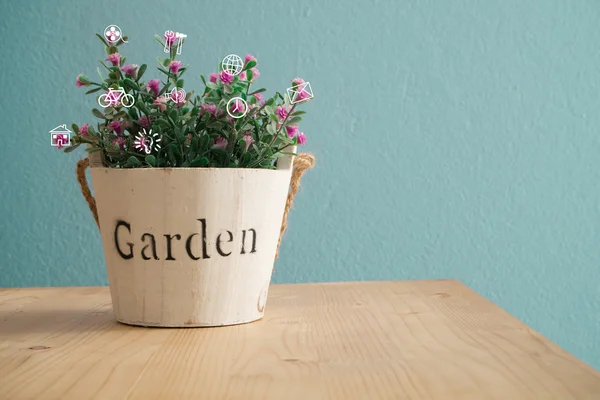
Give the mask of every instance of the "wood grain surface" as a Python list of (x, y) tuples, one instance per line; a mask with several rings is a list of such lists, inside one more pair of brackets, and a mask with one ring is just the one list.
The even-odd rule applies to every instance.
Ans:
[(23, 399), (286, 399), (560, 399), (600, 399), (600, 373), (568, 353), (459, 282), (451, 280), (430, 281), (367, 282), (275, 285), (270, 289), (264, 319), (250, 324), (215, 328), (146, 328), (123, 325), (114, 320), (108, 287), (0, 289), (0, 400)]

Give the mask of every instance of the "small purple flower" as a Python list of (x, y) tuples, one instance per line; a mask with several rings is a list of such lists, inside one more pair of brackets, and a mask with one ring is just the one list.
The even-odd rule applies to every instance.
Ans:
[(138, 78), (137, 77), (138, 71), (138, 65), (134, 64), (129, 64), (124, 66), (120, 69), (127, 75), (128, 75), (134, 79)]
[(89, 128), (89, 124), (87, 123), (83, 125), (79, 128), (78, 134), (81, 136), (89, 136), (88, 130)]
[(205, 104), (201, 104), (200, 109), (200, 114), (202, 115), (206, 113), (209, 113), (213, 115), (216, 115), (217, 111), (217, 109), (216, 105), (212, 104), (208, 104), (204, 103)]
[(170, 70), (173, 74), (177, 74), (179, 71), (179, 70), (183, 65), (183, 63), (182, 62), (177, 60), (178, 61), (172, 61), (169, 65)]
[(279, 120), (282, 121), (286, 119), (288, 115), (288, 111), (286, 107), (284, 106), (278, 106), (275, 111), (275, 113), (278, 117)]
[(307, 140), (305, 134), (301, 132), (299, 134), (298, 132), (297, 138), (298, 144), (303, 145), (305, 144)]
[(213, 146), (212, 146), (213, 148), (224, 149), (227, 147), (228, 143), (228, 141), (224, 138), (220, 136), (218, 136), (215, 140)]
[(253, 77), (252, 82), (253, 82), (260, 77), (260, 73), (258, 69), (255, 67), (254, 67), (251, 69), (253, 73)]
[[(298, 93), (296, 96), (296, 101), (306, 100), (304, 99), (310, 98), (310, 93), (304, 88), (302, 88)], [(306, 83), (302, 78), (295, 78), (291, 81), (293, 85), (294, 86), (300, 86)]]
[(298, 134), (299, 130), (298, 125), (293, 125), (291, 126), (286, 126), (286, 130), (288, 135), (288, 137), (292, 138)]
[(170, 96), (171, 100), (175, 103), (176, 106), (180, 106), (186, 103), (186, 98), (185, 91), (182, 90), (184, 89), (179, 90), (179, 89), (171, 92)]
[(112, 53), (114, 54), (110, 54), (105, 60), (111, 62), (113, 66), (119, 66), (120, 62), (120, 54), (118, 53)]
[(125, 150), (125, 145), (126, 139), (123, 137), (118, 137), (112, 141), (112, 144), (116, 147), (123, 151)]
[(148, 116), (144, 115), (145, 116), (140, 117), (138, 121), (138, 122), (141, 126), (145, 128), (149, 128), (151, 120), (150, 119)]
[(123, 135), (125, 129), (129, 128), (129, 124), (125, 121), (113, 120), (108, 126), (109, 129), (111, 129), (119, 136)]
[(229, 74), (225, 71), (221, 71), (219, 78), (224, 84), (229, 84), (233, 82), (234, 80), (234, 76)]
[(245, 57), (245, 64), (246, 64), (251, 61), (257, 61), (257, 60), (253, 55), (249, 54), (248, 53)]
[(166, 43), (168, 47), (170, 47), (174, 44), (177, 39), (176, 37), (176, 33), (172, 31), (166, 31), (164, 35), (164, 38)]
[(263, 99), (262, 94), (263, 93), (257, 93), (253, 95), (258, 101), (261, 101)]
[(158, 95), (160, 91), (160, 80), (156, 79), (151, 79), (153, 80), (148, 81), (147, 86), (148, 90), (152, 92), (155, 98)]
[(215, 83), (216, 83), (218, 76), (219, 75), (215, 73), (211, 73), (209, 77), (210, 82)]
[(166, 102), (167, 104), (168, 98), (165, 96), (161, 96), (154, 99), (153, 104), (153, 105), (158, 106), (159, 110), (163, 112), (165, 111), (167, 107)]

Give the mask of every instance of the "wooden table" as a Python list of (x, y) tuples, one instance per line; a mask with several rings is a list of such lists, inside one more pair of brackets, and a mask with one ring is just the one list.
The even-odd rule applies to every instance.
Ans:
[(259, 322), (231, 327), (178, 329), (132, 327), (120, 324), (113, 319), (109, 291), (107, 287), (0, 289), (0, 399), (244, 399), (309, 399), (343, 399), (503, 399), (600, 399), (600, 373), (568, 353), (459, 282), (452, 280), (372, 282), (273, 285), (269, 294), (265, 318)]

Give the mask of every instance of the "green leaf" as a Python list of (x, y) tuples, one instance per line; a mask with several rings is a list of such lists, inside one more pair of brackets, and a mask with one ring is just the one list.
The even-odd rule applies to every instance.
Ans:
[(126, 78), (124, 81), (124, 85), (129, 88), (135, 90), (139, 90), (139, 85), (131, 79), (130, 78)]
[(117, 46), (120, 46), (126, 42), (128, 42), (128, 36), (124, 36), (123, 35), (122, 40), (118, 41)]
[(246, 73), (247, 75), (247, 81), (250, 82), (252, 81), (253, 77), (253, 71), (249, 69)]
[(92, 89), (84, 93), (87, 95), (87, 94), (91, 94), (99, 91), (103, 89), (101, 87), (97, 87), (99, 88)]
[(206, 86), (206, 82), (207, 84), (205, 77), (202, 75), (200, 75), (201, 79), (205, 86)]
[(154, 167), (156, 167), (156, 158), (152, 155), (147, 155), (145, 158), (146, 163), (151, 166)]
[(130, 157), (129, 157), (126, 163), (126, 166), (133, 167), (137, 167), (141, 166), (141, 163), (137, 157), (132, 156)]
[(79, 144), (75, 145), (73, 145), (65, 148), (64, 152), (67, 153), (69, 153), (73, 151), (81, 145)]
[(118, 53), (118, 48), (115, 46), (109, 46), (106, 50), (108, 55), (116, 53)]
[(228, 158), (229, 154), (226, 150), (218, 148), (211, 148), (210, 150), (215, 156), (221, 160), (221, 162), (222, 162)]
[(247, 152), (243, 155), (242, 160), (242, 165), (246, 165), (252, 160), (252, 156), (250, 152)]
[(204, 167), (208, 165), (209, 163), (209, 162), (208, 158), (204, 157), (199, 157), (201, 158), (197, 158), (190, 163), (189, 165), (192, 167)]
[(218, 88), (217, 84), (216, 84), (212, 82), (206, 82), (206, 86), (211, 89), (214, 90), (216, 90)]
[(177, 114), (178, 114), (176, 109), (172, 109), (168, 116), (173, 122), (172, 124), (175, 125), (174, 122), (176, 120), (177, 120)]
[(92, 114), (98, 118), (103, 119), (107, 119), (105, 115), (99, 110), (95, 108), (92, 110)]
[(258, 90), (257, 90), (253, 92), (249, 93), (249, 95), (252, 95), (264, 92), (268, 89), (263, 88)]
[(73, 130), (73, 131), (76, 135), (79, 131), (79, 129), (78, 125), (74, 124), (71, 125), (73, 126), (71, 126)]
[(287, 126), (296, 124), (302, 120), (300, 117), (294, 117), (292, 118), (287, 120), (286, 123)]
[(257, 65), (257, 62), (253, 60), (251, 61), (250, 61), (244, 66), (243, 70), (245, 71), (249, 70)]
[(305, 111), (295, 111), (295, 112), (290, 115), (293, 116), (297, 116), (302, 115), (306, 113)]
[(211, 141), (210, 135), (206, 134), (200, 138), (200, 145), (198, 153), (202, 154), (207, 151), (210, 145)]
[(181, 79), (177, 81), (175, 86), (178, 88), (183, 88), (184, 84), (184, 80), (182, 79)]
[(164, 49), (165, 43), (162, 37), (158, 35), (155, 35), (156, 40), (163, 46)]
[(105, 46), (108, 47), (110, 46), (108, 42), (100, 35), (96, 33), (96, 35)]
[(147, 64), (143, 64), (139, 67), (138, 74), (136, 80), (137, 81), (139, 81), (145, 72), (147, 68)]

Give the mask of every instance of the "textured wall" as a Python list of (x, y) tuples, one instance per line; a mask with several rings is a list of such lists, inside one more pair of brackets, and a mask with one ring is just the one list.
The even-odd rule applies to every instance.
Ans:
[(458, 278), (596, 368), (600, 368), (600, 230), (599, 152), (600, 4), (596, 1), (541, 0), (435, 1), (420, 0), (320, 1), (249, 1), (199, 2), (194, 0), (109, 2), (68, 0), (59, 1), (4, 1), (0, 7), (2, 43), (0, 78), (4, 92), (0, 99), (2, 117), (0, 221), (0, 286), (99, 285), (107, 283), (99, 235), (74, 178), (74, 165), (84, 152), (64, 156), (49, 146), (48, 131), (57, 125), (90, 122), (93, 99), (74, 86), (74, 78), (80, 71), (96, 77), (96, 60), (104, 56), (94, 34), (112, 22), (120, 26), (132, 42), (123, 49), (130, 62), (151, 63), (162, 53), (152, 36), (171, 28), (189, 34), (182, 59), (192, 65), (185, 82), (199, 87), (199, 74), (212, 72), (220, 58), (229, 53), (253, 53), (259, 57), (262, 84), (272, 90), (284, 90), (290, 78), (300, 76), (311, 81), (317, 100), (303, 108), (309, 112), (303, 127), (309, 138), (307, 149), (318, 156), (317, 168), (307, 173), (293, 211), (274, 278), (277, 283), (344, 280)]

